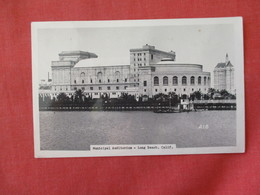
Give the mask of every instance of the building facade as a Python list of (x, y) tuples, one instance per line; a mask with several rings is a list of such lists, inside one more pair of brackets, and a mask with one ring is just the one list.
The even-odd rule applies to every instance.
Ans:
[[(174, 92), (179, 95), (189, 95), (195, 91), (201, 91), (202, 93), (206, 93), (210, 87), (210, 72), (203, 72), (203, 66), (198, 64), (180, 64), (175, 62), (176, 56), (174, 51), (167, 52), (156, 49), (154, 46), (144, 45), (142, 48), (130, 49), (130, 64), (115, 64), (117, 65), (98, 64), (99, 60), (98, 56), (96, 54), (87, 52), (79, 51), (63, 52), (59, 54), (59, 61), (53, 61), (51, 66), (52, 70), (52, 76), (51, 93), (55, 95), (61, 92), (64, 92), (70, 95), (74, 93), (76, 90), (81, 89), (87, 96), (91, 96), (93, 98), (98, 98), (103, 95), (107, 95), (111, 98), (117, 98), (123, 93), (134, 95), (138, 98), (140, 96), (146, 96), (151, 97), (156, 94)], [(75, 66), (79, 64), (84, 66), (82, 67)]]
[(214, 69), (214, 88), (220, 91), (223, 90), (227, 90), (229, 93), (234, 94), (235, 94), (234, 80), (234, 68), (230, 61), (228, 57), (228, 54), (226, 54), (226, 59), (225, 63), (221, 62), (222, 63), (218, 63)]

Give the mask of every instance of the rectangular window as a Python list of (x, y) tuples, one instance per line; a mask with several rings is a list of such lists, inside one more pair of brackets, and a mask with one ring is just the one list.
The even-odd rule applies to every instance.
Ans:
[(93, 87), (90, 87), (90, 90), (93, 90)]
[(125, 78), (125, 82), (127, 82), (127, 78)]
[(146, 89), (144, 89), (144, 92), (146, 92)]
[(147, 81), (144, 81), (143, 84), (145, 86), (147, 86)]
[(119, 86), (116, 86), (116, 90), (119, 90)]
[(102, 87), (99, 87), (99, 90), (102, 90)]
[(110, 90), (111, 89), (109, 85), (107, 88), (107, 90)]

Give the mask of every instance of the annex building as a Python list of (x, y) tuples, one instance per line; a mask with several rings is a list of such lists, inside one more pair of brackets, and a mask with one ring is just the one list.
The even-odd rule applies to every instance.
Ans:
[(176, 63), (176, 54), (172, 51), (168, 52), (159, 50), (153, 46), (145, 44), (142, 48), (130, 49), (130, 64), (100, 64), (98, 56), (93, 53), (81, 51), (64, 51), (59, 54), (59, 61), (52, 61), (52, 73), (51, 94), (55, 96), (61, 92), (67, 93), (68, 95), (72, 95), (76, 90), (81, 89), (87, 96), (91, 96), (93, 98), (98, 98), (103, 95), (107, 95), (111, 98), (117, 98), (123, 93), (127, 93), (133, 95), (137, 98), (144, 95), (151, 97), (156, 94), (174, 92), (179, 95), (189, 95), (195, 91), (201, 91), (202, 93), (206, 93), (210, 87), (211, 80), (209, 72), (203, 72), (203, 66), (199, 64), (184, 64)]

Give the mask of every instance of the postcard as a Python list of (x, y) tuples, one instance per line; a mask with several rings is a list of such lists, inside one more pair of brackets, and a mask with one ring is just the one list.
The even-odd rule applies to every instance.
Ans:
[(42, 22), (33, 22), (31, 26), (32, 38), (32, 69), (34, 136), (35, 158), (74, 157), (121, 156), (195, 154), (228, 153), (243, 153), (245, 149), (244, 73), (243, 36), (242, 17), (229, 17), (227, 18), (178, 19), (141, 20), (87, 21)]

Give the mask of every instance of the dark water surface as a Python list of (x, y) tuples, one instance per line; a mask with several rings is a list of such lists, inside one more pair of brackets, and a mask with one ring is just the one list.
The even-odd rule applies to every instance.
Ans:
[(82, 111), (76, 112), (61, 112), (45, 111), (40, 113), (40, 142), (42, 150), (89, 150), (90, 145), (142, 144), (176, 144), (177, 148), (188, 147), (203, 147), (226, 146), (236, 146), (236, 111), (207, 111), (184, 113), (155, 113), (148, 111), (143, 112), (139, 111), (109, 112), (87, 112)]

